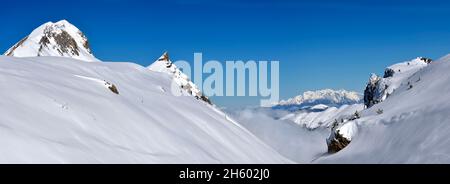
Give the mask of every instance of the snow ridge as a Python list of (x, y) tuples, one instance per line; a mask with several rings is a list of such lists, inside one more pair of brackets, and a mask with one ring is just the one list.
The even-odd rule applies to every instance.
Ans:
[(183, 91), (181, 93), (185, 92), (189, 95), (193, 96), (197, 99), (201, 100), (211, 105), (212, 105), (212, 103), (209, 98), (203, 95), (201, 91), (189, 78), (186, 74), (185, 74), (170, 60), (168, 52), (164, 52), (162, 56), (156, 61), (152, 64), (147, 67), (149, 70), (157, 72), (165, 73), (170, 75), (173, 76), (173, 82), (176, 86), (175, 87), (179, 88)]

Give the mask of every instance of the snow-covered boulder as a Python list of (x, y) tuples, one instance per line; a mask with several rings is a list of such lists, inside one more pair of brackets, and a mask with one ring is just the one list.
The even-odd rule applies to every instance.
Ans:
[(331, 130), (331, 133), (329, 137), (326, 141), (327, 141), (328, 151), (330, 153), (334, 153), (338, 152), (346, 147), (351, 142), (352, 138), (356, 133), (357, 131), (357, 127), (355, 123), (351, 121), (349, 122), (345, 122), (346, 120), (341, 119), (341, 123), (339, 123), (336, 119)]

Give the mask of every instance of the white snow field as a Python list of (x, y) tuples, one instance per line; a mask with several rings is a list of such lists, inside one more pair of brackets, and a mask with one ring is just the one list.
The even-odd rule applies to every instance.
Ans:
[[(170, 91), (172, 76), (163, 73), (155, 72), (136, 64), (116, 62), (85, 62), (75, 59), (60, 57), (32, 57), (24, 58), (0, 56), (0, 163), (292, 163), (286, 159), (213, 106), (189, 96), (175, 97)], [(117, 88), (118, 94), (109, 89), (113, 85)]]

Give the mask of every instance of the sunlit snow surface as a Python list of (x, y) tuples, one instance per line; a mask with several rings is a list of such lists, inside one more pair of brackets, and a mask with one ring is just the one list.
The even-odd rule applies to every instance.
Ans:
[[(171, 76), (163, 73), (154, 72), (135, 64), (115, 62), (84, 62), (70, 58), (52, 57), (19, 58), (0, 56), (0, 163), (291, 163), (216, 108), (189, 96), (175, 97), (170, 92)], [(116, 86), (120, 94), (113, 93), (105, 85), (104, 80)]]

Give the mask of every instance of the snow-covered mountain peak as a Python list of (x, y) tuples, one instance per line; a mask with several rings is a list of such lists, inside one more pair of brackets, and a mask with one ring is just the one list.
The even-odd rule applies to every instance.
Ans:
[(369, 79), (369, 83), (373, 83), (379, 80), (380, 77), (378, 76), (374, 73), (372, 73)]
[(157, 60), (160, 61), (170, 61), (170, 59), (168, 53), (169, 52), (164, 52), (162, 56)]
[(67, 57), (87, 61), (99, 61), (92, 53), (87, 37), (76, 27), (66, 20), (62, 20), (55, 23), (52, 22), (48, 22), (40, 26), (34, 30), (27, 36), (21, 40), (3, 54), (7, 56), (23, 57), (46, 56), (54, 56)]
[(173, 73), (176, 68), (176, 67), (174, 64), (173, 66), (169, 56), (168, 52), (164, 52), (155, 62), (148, 66), (148, 70), (149, 69), (153, 71), (160, 72)]
[(197, 99), (201, 100), (209, 104), (212, 104), (208, 97), (204, 96), (199, 88), (191, 81), (189, 77), (185, 74), (174, 64), (172, 62), (170, 59), (168, 52), (164, 52), (162, 56), (160, 57), (153, 63), (147, 67), (150, 70), (157, 72), (166, 73), (173, 77), (173, 81), (183, 92), (193, 96)]

